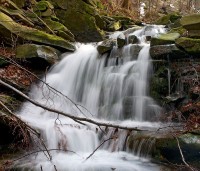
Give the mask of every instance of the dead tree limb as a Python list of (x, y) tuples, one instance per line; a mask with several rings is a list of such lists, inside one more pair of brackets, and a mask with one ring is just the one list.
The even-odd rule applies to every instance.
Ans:
[(56, 113), (69, 118), (75, 121), (82, 122), (86, 122), (99, 126), (111, 127), (114, 128), (127, 130), (142, 131), (149, 131), (147, 130), (138, 129), (137, 127), (132, 127), (122, 126), (118, 124), (115, 124), (103, 122), (88, 118), (83, 117), (73, 116), (69, 114), (62, 111), (51, 108), (36, 101), (30, 98), (26, 95), (17, 89), (10, 85), (0, 79), (0, 84), (1, 84), (15, 92), (21, 96), (25, 99), (30, 102), (36, 106), (37, 106), (43, 109), (53, 113)]
[(180, 152), (181, 157), (183, 162), (187, 167), (189, 169), (192, 171), (194, 171), (194, 169), (186, 162), (181, 148), (180, 145), (178, 138), (175, 136), (175, 138), (177, 142), (178, 147)]

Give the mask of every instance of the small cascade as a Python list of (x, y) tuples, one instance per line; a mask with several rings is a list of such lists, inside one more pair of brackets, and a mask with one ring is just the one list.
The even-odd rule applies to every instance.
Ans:
[[(131, 126), (148, 129), (154, 129), (158, 127), (160, 123), (154, 123), (149, 121), (155, 120), (159, 114), (161, 109), (149, 95), (149, 81), (152, 71), (152, 66), (149, 53), (150, 46), (146, 41), (146, 36), (155, 36), (160, 33), (164, 32), (164, 28), (159, 26), (147, 26), (128, 35), (134, 35), (138, 38), (139, 43), (126, 45), (122, 48), (114, 47), (110, 54), (106, 54), (99, 56), (95, 45), (89, 44), (77, 44), (77, 48), (76, 52), (64, 56), (60, 63), (54, 66), (44, 79), (51, 86), (75, 102), (76, 105), (55, 91), (50, 91), (49, 87), (41, 83), (33, 86), (29, 96), (38, 102), (45, 105), (75, 116), (85, 117), (126, 126)], [(34, 105), (26, 101), (18, 115), (31, 126), (36, 129), (41, 131), (41, 135), (45, 142), (52, 156), (52, 161), (48, 160), (44, 153), (42, 152), (32, 156), (24, 161), (20, 161), (20, 167), (29, 168), (35, 170), (52, 171), (56, 169), (60, 171), (68, 170), (69, 171), (108, 171), (112, 170), (121, 171), (154, 171), (159, 170), (159, 166), (151, 163), (147, 157), (150, 150), (152, 141), (150, 139), (139, 142), (134, 142), (133, 150), (128, 149), (127, 144), (131, 133), (127, 131), (96, 126), (85, 122), (82, 124), (70, 119), (34, 106)], [(111, 35), (114, 40), (122, 32)], [(94, 151), (96, 151), (92, 156), (88, 158)], [(35, 146), (36, 149), (43, 148)], [(146, 152), (143, 151), (144, 146)]]

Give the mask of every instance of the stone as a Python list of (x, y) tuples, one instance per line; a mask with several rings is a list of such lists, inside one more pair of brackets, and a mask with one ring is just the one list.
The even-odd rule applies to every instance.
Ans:
[[(74, 36), (69, 29), (67, 29), (64, 25), (57, 21), (55, 21), (50, 18), (46, 18), (45, 20), (44, 18), (44, 22), (48, 25), (48, 27), (52, 30), (59, 36), (63, 38), (72, 42), (75, 42)], [(47, 31), (49, 32), (49, 30), (47, 27), (46, 30)]]
[(115, 21), (111, 22), (107, 27), (107, 30), (110, 31), (116, 31), (120, 30), (122, 26), (120, 21)]
[(56, 15), (60, 20), (60, 22), (68, 28), (72, 33), (75, 37), (76, 40), (82, 42), (96, 42), (101, 41), (103, 40), (104, 32), (97, 26), (95, 16), (97, 12), (96, 12), (94, 7), (93, 6), (86, 3), (82, 0), (78, 0), (68, 1), (66, 2), (62, 0), (52, 0), (53, 4), (55, 4), (54, 6), (54, 10)]
[(5, 39), (11, 42), (12, 44), (12, 39), (11, 34), (15, 35), (18, 39), (31, 41), (52, 46), (59, 48), (63, 50), (73, 51), (75, 50), (75, 46), (73, 44), (66, 40), (62, 38), (55, 35), (52, 35), (47, 33), (33, 28), (27, 27), (18, 23), (17, 23), (10, 18), (10, 17), (5, 14), (1, 12), (0, 13), (0, 35)]
[[(157, 160), (161, 161), (165, 161), (178, 164), (183, 164), (182, 158), (180, 154), (180, 151), (178, 147), (178, 143), (175, 137), (171, 136), (167, 136), (169, 137), (157, 138), (156, 138), (153, 152), (152, 153), (152, 157)], [(200, 148), (200, 144), (199, 139), (200, 139), (199, 135), (195, 135), (188, 133), (189, 134), (178, 135), (177, 138), (179, 142), (183, 155), (186, 161), (190, 164), (198, 168), (200, 168), (199, 157), (200, 159), (200, 152), (199, 154)]]
[(157, 36), (159, 37), (153, 37), (152, 36), (150, 45), (152, 46), (161, 45), (174, 44), (176, 39), (177, 39), (181, 36), (180, 35), (179, 33), (169, 33), (165, 34), (161, 34)]
[(124, 34), (122, 32), (117, 38), (117, 44), (119, 48), (123, 47), (125, 45), (126, 39)]
[(180, 38), (176, 40), (176, 45), (181, 48), (182, 48), (187, 52), (190, 54), (195, 55), (197, 55), (197, 57), (200, 53), (200, 39), (195, 39), (183, 37)]
[(128, 43), (130, 44), (134, 44), (138, 43), (138, 40), (137, 36), (133, 35), (130, 35), (128, 38)]
[(59, 59), (60, 52), (57, 50), (51, 47), (42, 45), (30, 44), (23, 44), (25, 45), (21, 45), (16, 48), (16, 59), (24, 60), (22, 59), (31, 60), (29, 59), (33, 60), (34, 58), (35, 62), (37, 59), (39, 64), (39, 60), (41, 62), (49, 63), (47, 64), (51, 65), (58, 61)]
[(171, 13), (173, 14), (168, 14), (164, 16), (163, 16), (156, 21), (155, 24), (160, 25), (169, 25), (167, 24), (173, 23), (177, 20), (181, 18), (181, 16), (175, 13)]
[(137, 30), (141, 29), (143, 27), (137, 26), (135, 24), (135, 26), (124, 31), (123, 30), (124, 35), (128, 35), (136, 31)]
[(199, 30), (200, 26), (200, 14), (193, 14), (191, 15), (184, 16), (180, 19), (180, 23), (185, 29), (190, 30)]
[(190, 56), (176, 46), (175, 44), (170, 44), (172, 45), (158, 45), (150, 47), (150, 55), (153, 60), (155, 59), (158, 60), (169, 60), (167, 59), (174, 60), (184, 58), (186, 58)]
[(101, 44), (97, 46), (97, 49), (100, 54), (103, 54), (112, 50), (113, 46), (117, 43), (113, 40), (107, 39), (108, 40), (104, 40)]
[(200, 30), (188, 30), (187, 35), (187, 37), (191, 38), (200, 39)]

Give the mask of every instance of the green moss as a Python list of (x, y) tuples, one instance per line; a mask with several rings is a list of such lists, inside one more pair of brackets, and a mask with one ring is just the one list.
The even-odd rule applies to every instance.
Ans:
[(176, 40), (176, 45), (182, 48), (187, 52), (194, 55), (199, 55), (200, 53), (200, 39), (195, 39), (183, 37), (180, 38)]
[(161, 25), (167, 25), (171, 23), (174, 23), (177, 19), (181, 18), (181, 16), (175, 13), (171, 13), (173, 14), (169, 14), (164, 16), (160, 18), (156, 21), (156, 24)]
[(185, 16), (181, 18), (180, 22), (183, 27), (188, 30), (199, 30), (200, 26), (200, 14), (195, 14), (191, 15)]
[(168, 33), (179, 33), (181, 35), (185, 34), (187, 31), (185, 28), (181, 27), (179, 27), (171, 29)]
[[(8, 16), (1, 12), (0, 13), (0, 25), (4, 27), (12, 33), (18, 36), (19, 38), (27, 40), (50, 45), (58, 47), (69, 50), (75, 50), (75, 46), (66, 40), (60, 37), (46, 33), (42, 31), (21, 25), (15, 22)], [(3, 34), (2, 36), (4, 36)]]
[(151, 40), (151, 46), (160, 45), (174, 44), (176, 39), (180, 37), (180, 34), (178, 33), (170, 33), (166, 34), (161, 34), (157, 37), (153, 37)]

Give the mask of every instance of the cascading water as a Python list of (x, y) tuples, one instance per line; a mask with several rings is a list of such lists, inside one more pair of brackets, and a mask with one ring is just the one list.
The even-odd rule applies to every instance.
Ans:
[[(35, 85), (30, 93), (30, 97), (39, 102), (45, 105), (75, 116), (85, 117), (126, 126), (151, 128), (160, 125), (156, 123), (149, 122), (152, 118), (156, 118), (160, 111), (160, 107), (156, 105), (152, 98), (148, 96), (148, 82), (151, 71), (151, 65), (149, 51), (149, 44), (145, 42), (145, 35), (152, 36), (165, 31), (162, 27), (154, 26), (147, 26), (130, 34), (137, 36), (140, 43), (138, 44), (127, 45), (120, 49), (114, 47), (110, 55), (106, 54), (99, 56), (95, 46), (91, 44), (86, 45), (82, 44), (77, 44), (77, 49), (75, 53), (64, 56), (60, 63), (53, 67), (44, 79), (48, 84), (64, 94), (81, 106), (76, 106), (57, 92), (51, 90), (44, 84)], [(125, 131), (113, 129), (101, 128), (95, 125), (90, 124), (83, 122), (87, 125), (80, 124), (68, 118), (47, 111), (37, 107), (27, 101), (19, 113), (20, 117), (30, 125), (36, 129), (41, 131), (41, 134), (52, 156), (52, 160), (50, 162), (42, 151), (24, 161), (20, 161), (20, 167), (46, 171), (56, 170), (61, 171), (108, 171), (112, 170), (121, 171), (147, 171), (154, 171), (159, 170), (159, 166), (153, 164), (146, 158), (141, 158), (126, 149), (126, 139), (128, 135)], [(98, 149), (91, 157), (87, 158), (97, 147)], [(107, 139), (107, 141), (100, 147), (100, 143)], [(118, 135), (113, 138), (109, 140), (113, 135)], [(137, 153), (141, 149), (136, 149)], [(111, 37), (115, 38), (116, 34)], [(35, 148), (41, 148), (41, 146)]]

